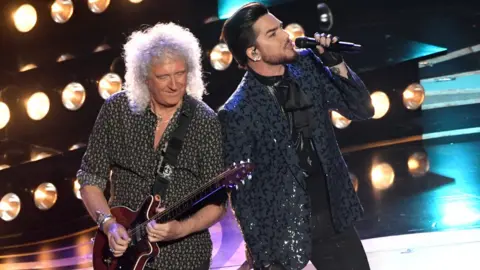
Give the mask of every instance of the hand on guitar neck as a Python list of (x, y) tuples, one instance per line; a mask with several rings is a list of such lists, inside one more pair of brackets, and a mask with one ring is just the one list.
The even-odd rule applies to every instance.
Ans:
[[(175, 220), (170, 221), (166, 223), (157, 223), (154, 219), (147, 224), (146, 230), (148, 235), (148, 240), (153, 243), (161, 241), (166, 241), (175, 240), (186, 236), (189, 234), (186, 228), (185, 222), (182, 222)], [(161, 213), (166, 209), (162, 205), (160, 197), (155, 197), (155, 200), (159, 202), (158, 207), (155, 209), (156, 213)]]

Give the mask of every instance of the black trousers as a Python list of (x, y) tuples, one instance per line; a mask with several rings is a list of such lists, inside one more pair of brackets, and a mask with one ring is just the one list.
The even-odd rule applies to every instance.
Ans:
[[(360, 239), (354, 227), (352, 227), (339, 234), (335, 234), (325, 238), (317, 238), (312, 241), (312, 254), (310, 260), (317, 270), (370, 270), (368, 260)], [(283, 270), (289, 270), (281, 265), (274, 263), (264, 268), (256, 268), (254, 269)]]
[[(310, 260), (317, 270), (369, 270), (370, 268), (366, 254), (360, 239), (354, 226), (351, 227), (340, 233), (335, 233), (332, 222), (328, 194), (325, 180), (321, 171), (306, 177), (307, 189), (311, 200), (312, 212), (312, 218), (311, 222), (312, 232), (312, 254)], [(274, 263), (269, 266), (259, 269), (284, 270), (289, 270), (280, 265)]]

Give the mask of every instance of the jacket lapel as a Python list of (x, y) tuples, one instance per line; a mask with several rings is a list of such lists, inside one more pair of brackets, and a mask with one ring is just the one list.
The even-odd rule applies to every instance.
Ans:
[(288, 120), (285, 115), (275, 97), (273, 92), (266, 86), (262, 84), (248, 71), (245, 75), (244, 80), (248, 82), (247, 93), (247, 97), (253, 106), (259, 116), (265, 121), (276, 138), (289, 138), (288, 129)]

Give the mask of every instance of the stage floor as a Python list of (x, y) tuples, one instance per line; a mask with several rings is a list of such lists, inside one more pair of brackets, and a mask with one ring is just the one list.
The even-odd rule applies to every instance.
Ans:
[[(349, 167), (353, 182), (365, 209), (365, 217), (356, 225), (371, 264), (371, 269), (377, 270), (452, 269), (477, 269), (480, 264), (480, 196), (480, 135), (474, 135), (449, 137), (438, 139), (395, 144), (384, 147), (374, 147), (359, 151), (345, 153), (345, 159)], [(33, 243), (0, 247), (0, 269), (91, 269), (91, 240), (95, 230), (86, 230), (70, 236), (60, 235), (55, 239)], [(227, 216), (211, 228), (214, 245), (212, 269), (237, 269), (245, 262), (243, 238), (230, 211)], [(312, 265), (308, 265), (306, 269), (315, 269)]]

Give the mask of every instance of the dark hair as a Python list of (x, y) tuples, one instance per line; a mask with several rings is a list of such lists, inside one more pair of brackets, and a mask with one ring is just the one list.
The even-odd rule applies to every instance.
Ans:
[(267, 7), (260, 3), (254, 2), (253, 3), (249, 3), (243, 6), (238, 10), (224, 23), (221, 36), (221, 40), (226, 43), (234, 58), (241, 67), (245, 67), (248, 59), (246, 53), (246, 49), (254, 45), (255, 45), (256, 35), (253, 29), (253, 25), (259, 18), (268, 13)]

